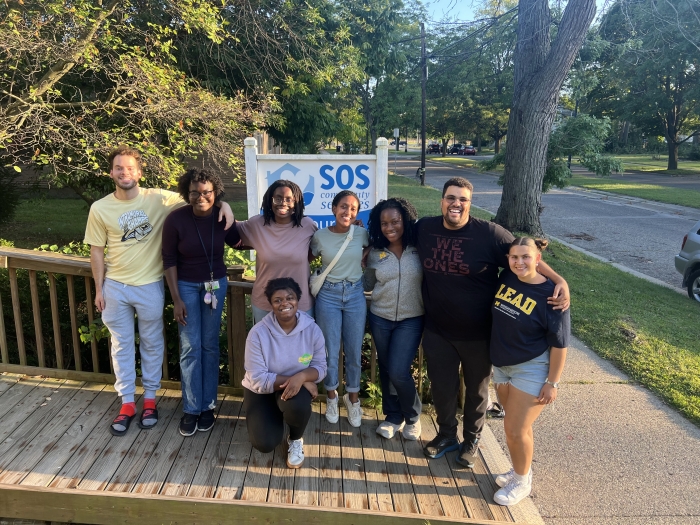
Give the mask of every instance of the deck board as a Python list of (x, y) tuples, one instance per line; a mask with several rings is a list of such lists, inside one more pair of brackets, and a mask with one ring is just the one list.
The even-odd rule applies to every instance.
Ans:
[[(184, 439), (164, 484), (159, 494), (174, 496), (185, 496), (187, 493), (202, 459), (209, 440), (213, 436), (213, 431), (205, 432), (201, 432), (197, 431), (193, 436)], [(223, 405), (219, 403), (215, 410), (217, 417)]]
[(375, 410), (364, 409), (362, 429), (362, 450), (364, 459), (369, 505), (370, 510), (386, 512), (390, 512), (394, 510), (383, 447), (381, 442), (382, 438), (375, 432), (378, 424)]
[(321, 409), (320, 402), (314, 402), (312, 405), (312, 414), (304, 434), (304, 448), (305, 460), (301, 468), (299, 468), (295, 476), (293, 503), (300, 505), (313, 506), (318, 506), (320, 459), (320, 427)]
[(383, 439), (382, 444), (384, 448), (385, 457), (391, 492), (395, 511), (404, 513), (415, 514), (419, 514), (419, 507), (411, 483), (411, 479), (403, 448), (398, 437), (390, 440)]
[(211, 435), (187, 495), (193, 497), (212, 497), (219, 482), (224, 464), (226, 460), (241, 409), (242, 401), (228, 396), (220, 402), (221, 406), (214, 428), (210, 431)]
[[(447, 457), (443, 456), (442, 458), (428, 460), (428, 466), (445, 516), (460, 518), (468, 518), (469, 516), (449, 466)], [(421, 417), (422, 428), (421, 441), (422, 447), (437, 436), (437, 430), (430, 415), (423, 413)]]
[(23, 438), (29, 442), (23, 447), (21, 440), (13, 441), (14, 445), (9, 451), (0, 458), (0, 483), (17, 483), (29, 473), (42, 459), (46, 451), (50, 450), (93, 401), (105, 385), (101, 384), (91, 384), (80, 390), (64, 405), (52, 420), (52, 425), (43, 425), (33, 437), (27, 435)]
[(494, 479), (481, 457), (473, 470), (459, 468), (451, 454), (438, 460), (425, 459), (421, 447), (437, 433), (434, 421), (429, 415), (422, 414), (423, 433), (419, 441), (406, 441), (399, 435), (388, 441), (375, 434), (381, 414), (366, 407), (361, 427), (350, 427), (343, 406), (338, 424), (327, 423), (323, 401), (312, 404), (312, 416), (305, 433), (305, 463), (298, 471), (286, 467), (287, 444), (285, 440), (268, 455), (251, 449), (241, 396), (228, 396), (219, 400), (217, 421), (212, 431), (185, 438), (177, 432), (182, 408), (180, 391), (159, 391), (159, 424), (151, 430), (140, 430), (134, 423), (124, 437), (111, 436), (108, 428), (120, 405), (112, 386), (39, 378), (21, 378), (4, 375), (0, 377), (0, 408), (15, 425), (0, 442), (0, 485), (19, 489), (59, 491), (105, 498), (130, 494), (134, 497), (197, 502), (198, 516), (205, 501), (276, 507), (285, 519), (284, 509), (333, 509), (337, 512), (367, 512), (365, 521), (381, 516), (411, 521), (410, 517), (438, 522), (513, 522), (508, 510), (493, 504)]
[(242, 494), (243, 486), (251, 455), (252, 446), (248, 438), (247, 426), (245, 416), (245, 407), (242, 403), (240, 410), (238, 419), (224, 463), (217, 490), (214, 498), (227, 500), (240, 499)]
[[(132, 488), (132, 492), (144, 494), (158, 494), (160, 491), (183, 442), (184, 438), (180, 434), (178, 429), (180, 418), (174, 415), (169, 422), (157, 448), (153, 452), (148, 461), (141, 474)], [(181, 398), (180, 393), (171, 393)]]
[(340, 422), (332, 424), (327, 421), (325, 414), (326, 404), (322, 403), (321, 416), (320, 457), (319, 505), (323, 507), (344, 507), (344, 499), (342, 482), (341, 463)]
[(438, 496), (434, 481), (432, 477), (428, 463), (428, 459), (423, 452), (423, 446), (420, 441), (408, 440), (397, 434), (393, 439), (400, 440), (403, 445), (404, 452), (414, 492), (419, 508), (421, 514), (432, 516), (444, 516), (445, 514)]
[(179, 397), (162, 396), (157, 403), (159, 422), (155, 427), (147, 430), (141, 430), (134, 443), (106, 485), (105, 490), (117, 492), (130, 492), (139, 476), (143, 471), (151, 455), (158, 445), (170, 421), (175, 415), (180, 401)]
[(368, 493), (365, 475), (364, 459), (362, 452), (361, 427), (354, 427), (350, 425), (347, 416), (347, 410), (346, 406), (341, 406), (340, 415), (341, 467), (343, 482), (344, 504), (346, 508), (359, 509), (369, 509)]
[[(116, 412), (119, 401), (112, 386), (107, 386), (94, 400), (51, 449), (46, 452), (42, 460), (22, 480), (20, 484), (30, 486), (48, 486), (73, 455), (81, 446), (85, 440), (95, 428), (105, 428), (108, 423), (107, 415)], [(101, 419), (104, 425), (100, 424)]]

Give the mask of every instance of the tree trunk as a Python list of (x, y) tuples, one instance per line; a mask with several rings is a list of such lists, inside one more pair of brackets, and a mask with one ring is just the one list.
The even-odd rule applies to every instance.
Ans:
[(482, 151), (482, 140), (480, 135), (478, 135), (477, 138), (477, 149), (478, 153), (481, 153)]
[(668, 152), (668, 161), (667, 170), (678, 170), (678, 154), (679, 144), (675, 141), (667, 140)]
[(496, 155), (500, 153), (500, 148), (501, 140), (500, 138), (496, 138), (494, 141), (494, 154)]
[(564, 12), (554, 44), (550, 47), (550, 11), (547, 0), (521, 0), (519, 4), (519, 14), (516, 49), (514, 55), (514, 95), (507, 129), (508, 145), (506, 152), (503, 194), (495, 221), (511, 231), (521, 231), (534, 235), (543, 234), (539, 218), (543, 177), (546, 169), (547, 149), (552, 126), (555, 117), (560, 88), (582, 44), (595, 14), (595, 0), (570, 0)]
[(620, 139), (620, 141), (623, 145), (627, 145), (629, 133), (630, 126), (630, 122), (628, 121), (624, 121)]

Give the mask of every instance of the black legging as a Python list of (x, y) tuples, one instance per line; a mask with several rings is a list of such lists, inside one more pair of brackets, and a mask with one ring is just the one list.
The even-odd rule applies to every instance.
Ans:
[(263, 453), (271, 452), (283, 440), (284, 422), (290, 427), (289, 439), (294, 440), (302, 437), (311, 415), (311, 394), (303, 385), (297, 395), (285, 401), (281, 399), (282, 390), (267, 394), (257, 394), (244, 387), (244, 408), (246, 412), (247, 427), (250, 441), (253, 447)]

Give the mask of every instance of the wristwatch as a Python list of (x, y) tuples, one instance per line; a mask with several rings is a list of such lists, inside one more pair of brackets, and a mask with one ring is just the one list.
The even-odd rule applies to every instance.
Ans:
[(559, 384), (559, 382), (553, 382), (551, 381), (547, 378), (545, 381), (546, 384), (548, 384), (554, 388), (558, 388)]

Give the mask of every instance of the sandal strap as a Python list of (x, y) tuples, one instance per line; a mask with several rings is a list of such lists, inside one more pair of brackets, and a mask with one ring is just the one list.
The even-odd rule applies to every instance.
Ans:
[(131, 420), (134, 417), (124, 414), (120, 414), (113, 420), (113, 424), (120, 424), (125, 423)]

